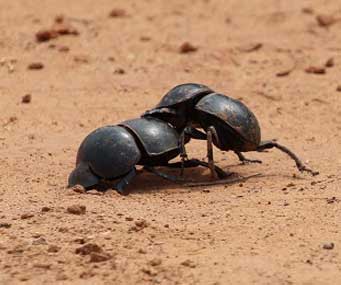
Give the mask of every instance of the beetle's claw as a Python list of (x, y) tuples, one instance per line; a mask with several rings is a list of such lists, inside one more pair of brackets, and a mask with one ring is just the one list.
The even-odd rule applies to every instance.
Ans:
[(311, 174), (313, 176), (319, 175), (319, 171), (315, 171), (303, 165), (304, 166), (299, 167), (299, 171), (302, 172), (307, 172)]

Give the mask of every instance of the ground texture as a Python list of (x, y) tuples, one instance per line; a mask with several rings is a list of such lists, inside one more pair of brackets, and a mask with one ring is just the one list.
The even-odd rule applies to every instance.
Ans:
[[(10, 1), (0, 0), (0, 284), (326, 284), (341, 283), (340, 187), (341, 73), (341, 13), (338, 1), (281, 1), (275, 0), (183, 1), (179, 0), (117, 1), (102, 0), (64, 1)], [(249, 157), (263, 160), (263, 164), (240, 165), (235, 155), (214, 150), (216, 161), (223, 168), (242, 175), (263, 174), (243, 183), (210, 187), (184, 188), (148, 174), (140, 175), (130, 187), (131, 195), (123, 198), (114, 192), (85, 194), (66, 189), (67, 176), (74, 167), (76, 152), (81, 140), (94, 128), (136, 117), (159, 101), (160, 97), (172, 87), (183, 82), (197, 82), (209, 85), (216, 90), (242, 100), (253, 110), (261, 123), (263, 139), (275, 138), (297, 152), (310, 167), (320, 171), (320, 175), (314, 177), (298, 173), (293, 162), (280, 152), (248, 153)], [(206, 143), (193, 142), (187, 147), (190, 157), (204, 158)], [(206, 169), (186, 170), (187, 177), (200, 180), (210, 179)], [(39, 39), (46, 42), (37, 42), (36, 32), (48, 29)]]

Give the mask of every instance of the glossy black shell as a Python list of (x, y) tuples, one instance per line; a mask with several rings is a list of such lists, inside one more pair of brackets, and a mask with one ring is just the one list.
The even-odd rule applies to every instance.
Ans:
[(261, 135), (260, 127), (257, 119), (253, 113), (240, 101), (218, 93), (213, 93), (204, 97), (196, 104), (195, 109), (197, 111), (196, 118), (204, 129), (206, 129), (210, 126), (214, 126), (217, 132), (221, 144), (219, 147), (215, 141), (215, 143), (220, 149), (224, 150), (247, 151), (254, 151), (260, 143)]
[(82, 163), (86, 163), (94, 174), (102, 178), (109, 179), (117, 178), (129, 172), (141, 158), (141, 154), (137, 144), (133, 136), (125, 128), (118, 126), (106, 126), (97, 129), (88, 135), (83, 141), (80, 146), (77, 154), (76, 165)]
[(184, 84), (178, 85), (171, 89), (161, 100), (156, 107), (156, 108), (160, 108), (169, 107), (191, 100), (197, 97), (204, 96), (210, 93), (211, 93), (215, 92), (208, 87), (204, 85), (195, 83), (186, 83)]
[(179, 134), (172, 126), (165, 122), (156, 118), (150, 117), (139, 118), (125, 121), (119, 124), (120, 125), (130, 130), (136, 138), (136, 140), (140, 146), (140, 151), (144, 150), (142, 153), (142, 157), (138, 164), (147, 165), (159, 165), (166, 164), (171, 159), (175, 157), (179, 154)]

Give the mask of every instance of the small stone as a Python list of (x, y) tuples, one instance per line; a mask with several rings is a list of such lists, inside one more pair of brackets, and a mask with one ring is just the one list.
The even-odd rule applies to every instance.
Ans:
[(305, 71), (306, 73), (315, 74), (325, 74), (326, 72), (325, 68), (323, 67), (309, 66), (311, 67), (306, 68)]
[(61, 247), (60, 247), (56, 245), (50, 245), (47, 250), (49, 253), (56, 253), (60, 251)]
[(55, 38), (58, 37), (58, 33), (56, 31), (50, 30), (41, 30), (36, 33), (36, 40), (39, 42), (45, 42)]
[(34, 217), (34, 214), (29, 213), (25, 213), (21, 215), (21, 219), (28, 219)]
[(126, 217), (125, 220), (128, 221), (133, 221), (135, 219), (132, 217)]
[(328, 27), (336, 23), (337, 21), (337, 20), (334, 16), (325, 14), (321, 14), (316, 16), (316, 20), (319, 26), (324, 27)]
[(322, 248), (326, 250), (330, 250), (334, 249), (335, 246), (333, 242), (328, 242), (330, 243), (324, 243), (322, 246)]
[(179, 51), (181, 52), (179, 53), (189, 53), (196, 52), (198, 49), (199, 48), (195, 46), (189, 42), (184, 42), (180, 47)]
[(326, 61), (325, 66), (325, 67), (329, 68), (334, 67), (335, 64), (334, 59), (335, 58), (330, 58)]
[(157, 271), (153, 268), (142, 268), (141, 271), (146, 274), (150, 276), (155, 276), (157, 275)]
[(83, 205), (72, 205), (68, 207), (67, 210), (68, 213), (76, 215), (84, 215), (86, 212), (86, 207)]
[(31, 102), (32, 98), (31, 94), (27, 94), (22, 97), (22, 102), (23, 104), (27, 104)]
[(341, 85), (338, 85), (336, 89), (337, 92), (341, 92)]
[(44, 206), (43, 208), (42, 206), (41, 212), (47, 212), (51, 211), (51, 208), (46, 206)]
[(138, 251), (138, 253), (142, 254), (146, 254), (148, 252), (144, 249), (140, 248)]
[(6, 228), (7, 229), (11, 227), (11, 224), (6, 222), (1, 222), (0, 224), (0, 228)]
[(126, 17), (127, 15), (126, 11), (123, 9), (115, 8), (109, 13), (109, 17), (113, 18), (117, 18)]
[(32, 62), (34, 63), (30, 63), (28, 66), (28, 69), (31, 70), (39, 70), (44, 68), (44, 64), (40, 62)]
[(112, 258), (111, 257), (109, 254), (103, 253), (97, 253), (95, 252), (90, 254), (90, 262), (98, 263), (99, 262), (103, 262), (108, 260)]
[(122, 68), (118, 68), (116, 69), (115, 69), (114, 73), (117, 74), (118, 74), (122, 75), (126, 73), (124, 69)]
[(77, 193), (84, 193), (86, 192), (85, 188), (81, 185), (76, 185), (72, 187), (71, 190)]
[(188, 260), (183, 261), (181, 264), (181, 265), (192, 268), (195, 268), (196, 266), (194, 262), (188, 259)]
[(148, 262), (149, 264), (149, 265), (153, 266), (157, 266), (161, 265), (162, 261), (160, 258), (155, 258), (153, 259)]
[(37, 239), (32, 241), (32, 245), (46, 245), (47, 243), (46, 239), (42, 237), (41, 237)]
[(101, 253), (103, 251), (101, 247), (94, 243), (88, 243), (76, 249), (75, 252), (77, 254), (84, 255), (88, 255), (92, 253)]

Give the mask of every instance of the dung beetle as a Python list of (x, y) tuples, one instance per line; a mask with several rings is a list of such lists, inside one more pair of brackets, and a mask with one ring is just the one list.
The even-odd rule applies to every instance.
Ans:
[[(294, 160), (299, 171), (305, 171), (315, 175), (319, 173), (310, 169), (302, 163), (298, 156), (286, 147), (278, 143), (274, 140), (266, 141), (261, 141), (261, 132), (258, 120), (250, 109), (240, 101), (222, 94), (216, 93), (208, 87), (202, 88), (202, 92), (193, 92), (193, 90), (197, 90), (199, 86), (205, 86), (200, 84), (189, 83), (177, 86), (172, 89), (163, 97), (158, 105), (144, 114), (146, 116), (153, 116), (165, 120), (169, 119), (179, 128), (183, 128), (183, 133), (195, 139), (207, 140), (208, 163), (213, 177), (217, 177), (214, 168), (212, 143), (221, 150), (227, 151), (231, 150), (234, 151), (242, 162), (253, 162), (262, 163), (258, 160), (250, 160), (244, 157), (242, 152), (255, 151), (261, 152), (267, 149), (276, 148), (284, 152)], [(197, 127), (204, 129), (205, 133), (196, 129)], [(184, 134), (179, 139), (184, 140)]]
[[(113, 187), (121, 194), (125, 195), (129, 194), (125, 188), (136, 175), (136, 165), (143, 165), (146, 170), (151, 172), (164, 178), (175, 181), (179, 178), (162, 173), (154, 168), (156, 166), (163, 166), (177, 168), (183, 165), (178, 163), (169, 163), (168, 161), (178, 156), (181, 152), (181, 147), (179, 144), (180, 136), (176, 129), (168, 123), (153, 117), (145, 117), (131, 120), (125, 121), (117, 125), (101, 127), (90, 133), (82, 142), (78, 150), (76, 161), (76, 166), (69, 176), (68, 183), (68, 188), (78, 184), (88, 189), (94, 188), (99, 184), (101, 180), (118, 180)], [(208, 164), (194, 159), (185, 162), (184, 167), (208, 166)], [(220, 177), (224, 177), (225, 172), (217, 167), (215, 169)], [(185, 143), (190, 140), (187, 136)]]

